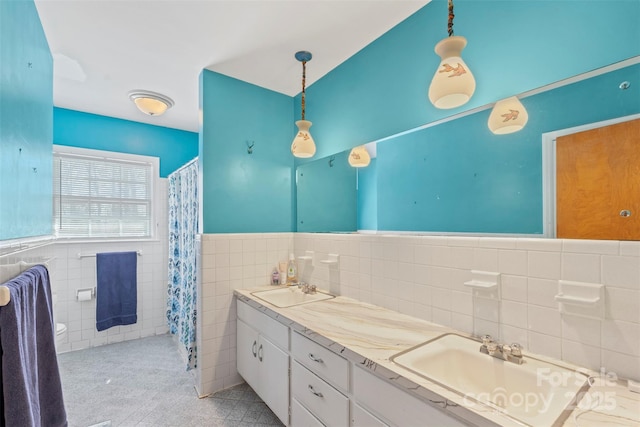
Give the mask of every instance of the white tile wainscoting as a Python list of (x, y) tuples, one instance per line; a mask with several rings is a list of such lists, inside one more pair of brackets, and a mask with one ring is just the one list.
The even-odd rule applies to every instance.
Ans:
[[(58, 352), (76, 350), (165, 333), (168, 331), (166, 318), (167, 266), (166, 244), (159, 242), (130, 242), (67, 244), (56, 243), (54, 247), (55, 261), (51, 269), (52, 291), (58, 295), (55, 311), (56, 321), (67, 324), (67, 341), (58, 345)], [(118, 252), (120, 251), (142, 251), (142, 255), (138, 256), (137, 273), (137, 311), (138, 319), (136, 325), (116, 326), (100, 332), (96, 331), (96, 301), (95, 297), (89, 301), (77, 301), (76, 290), (82, 288), (92, 288), (96, 286), (96, 258), (92, 256), (79, 259), (77, 253), (94, 254), (98, 252)]]
[[(9, 264), (21, 261), (32, 263), (41, 263), (45, 259), (50, 274), (51, 290), (57, 297), (53, 307), (55, 321), (67, 325), (66, 339), (58, 345), (57, 350), (61, 353), (154, 335), (167, 333), (166, 311), (167, 269), (166, 238), (162, 237), (159, 241), (147, 242), (57, 243), (53, 238), (48, 244), (5, 256), (0, 260), (0, 264)], [(95, 297), (89, 301), (77, 302), (76, 293), (77, 289), (96, 287), (96, 257), (78, 258), (78, 253), (91, 254), (98, 252), (137, 251), (142, 250), (142, 256), (138, 256), (137, 275), (138, 323), (131, 325), (114, 327), (98, 333), (96, 329), (96, 302)]]
[[(333, 292), (470, 333), (486, 330), (506, 342), (519, 342), (528, 350), (598, 370), (601, 366), (621, 377), (640, 379), (640, 242), (520, 238), (302, 233), (276, 233), (272, 234), (206, 234), (202, 236), (202, 288), (199, 354), (200, 368), (197, 390), (204, 395), (241, 382), (235, 368), (235, 309), (232, 290), (267, 284), (272, 270), (278, 261), (284, 261), (292, 247), (298, 257), (314, 250), (314, 265), (300, 263), (300, 271), (309, 281)], [(605, 284), (606, 317), (600, 320), (561, 314), (555, 297), (560, 279)], [(469, 288), (462, 285), (471, 279), (471, 270), (500, 272), (502, 282), (498, 313), (483, 313)], [(319, 263), (330, 254), (339, 254), (339, 263), (335, 265)]]
[(245, 289), (268, 284), (274, 267), (281, 261), (287, 261), (290, 252), (294, 252), (294, 233), (272, 233), (252, 234), (205, 234), (201, 236), (201, 260), (199, 270), (198, 327), (197, 333), (198, 347), (198, 367), (196, 375), (196, 387), (200, 395), (207, 395), (243, 382), (236, 369), (236, 309), (233, 296), (234, 289)]

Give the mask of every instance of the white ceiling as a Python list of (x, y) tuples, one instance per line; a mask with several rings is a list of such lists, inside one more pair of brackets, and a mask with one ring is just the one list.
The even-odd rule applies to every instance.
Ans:
[[(431, 0), (216, 0), (143, 0), (139, 1), (115, 0), (35, 0), (54, 61), (54, 104), (60, 107), (191, 131), (198, 131), (198, 109), (199, 73), (205, 68), (292, 96), (301, 91), (301, 64), (293, 58), (296, 51), (305, 50), (312, 52), (314, 58), (307, 65), (307, 87)], [(128, 91), (142, 89), (161, 93), (175, 100), (175, 106), (161, 117), (150, 117), (139, 112), (128, 98)]]

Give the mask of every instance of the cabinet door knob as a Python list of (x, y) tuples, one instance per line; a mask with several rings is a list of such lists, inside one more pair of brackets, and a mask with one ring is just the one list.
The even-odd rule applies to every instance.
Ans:
[(316, 396), (322, 398), (323, 396), (324, 395), (320, 392), (316, 392), (313, 387), (313, 386), (309, 384), (308, 387), (309, 391)]
[(259, 347), (258, 352), (258, 358), (261, 363), (263, 360), (263, 348), (262, 343)]
[(256, 349), (257, 342), (254, 340), (252, 347), (252, 353), (255, 358), (257, 354)]
[(632, 214), (630, 210), (623, 210), (620, 212), (620, 216), (623, 217), (628, 217), (632, 215), (630, 214)]
[(315, 357), (312, 353), (309, 353), (308, 356), (311, 360), (317, 363), (323, 363), (323, 359)]

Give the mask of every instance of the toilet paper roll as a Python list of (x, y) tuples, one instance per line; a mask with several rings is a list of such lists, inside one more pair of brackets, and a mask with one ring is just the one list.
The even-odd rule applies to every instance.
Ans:
[(92, 299), (92, 291), (90, 290), (82, 290), (77, 292), (77, 297), (78, 301), (88, 301)]

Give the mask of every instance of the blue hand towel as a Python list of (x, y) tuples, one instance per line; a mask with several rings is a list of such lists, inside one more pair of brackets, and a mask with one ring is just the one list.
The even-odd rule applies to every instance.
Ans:
[(0, 373), (2, 396), (0, 404), (0, 425), (13, 426), (67, 426), (67, 421), (55, 347), (55, 328), (53, 322), (51, 294), (48, 271), (43, 265), (32, 267), (4, 285), (10, 289), (10, 301), (6, 306), (0, 307), (0, 343), (2, 350), (2, 366)]
[(98, 253), (96, 261), (97, 279), (96, 324), (96, 329), (100, 331), (119, 325), (135, 324), (137, 320), (137, 252), (114, 252), (112, 253)]

